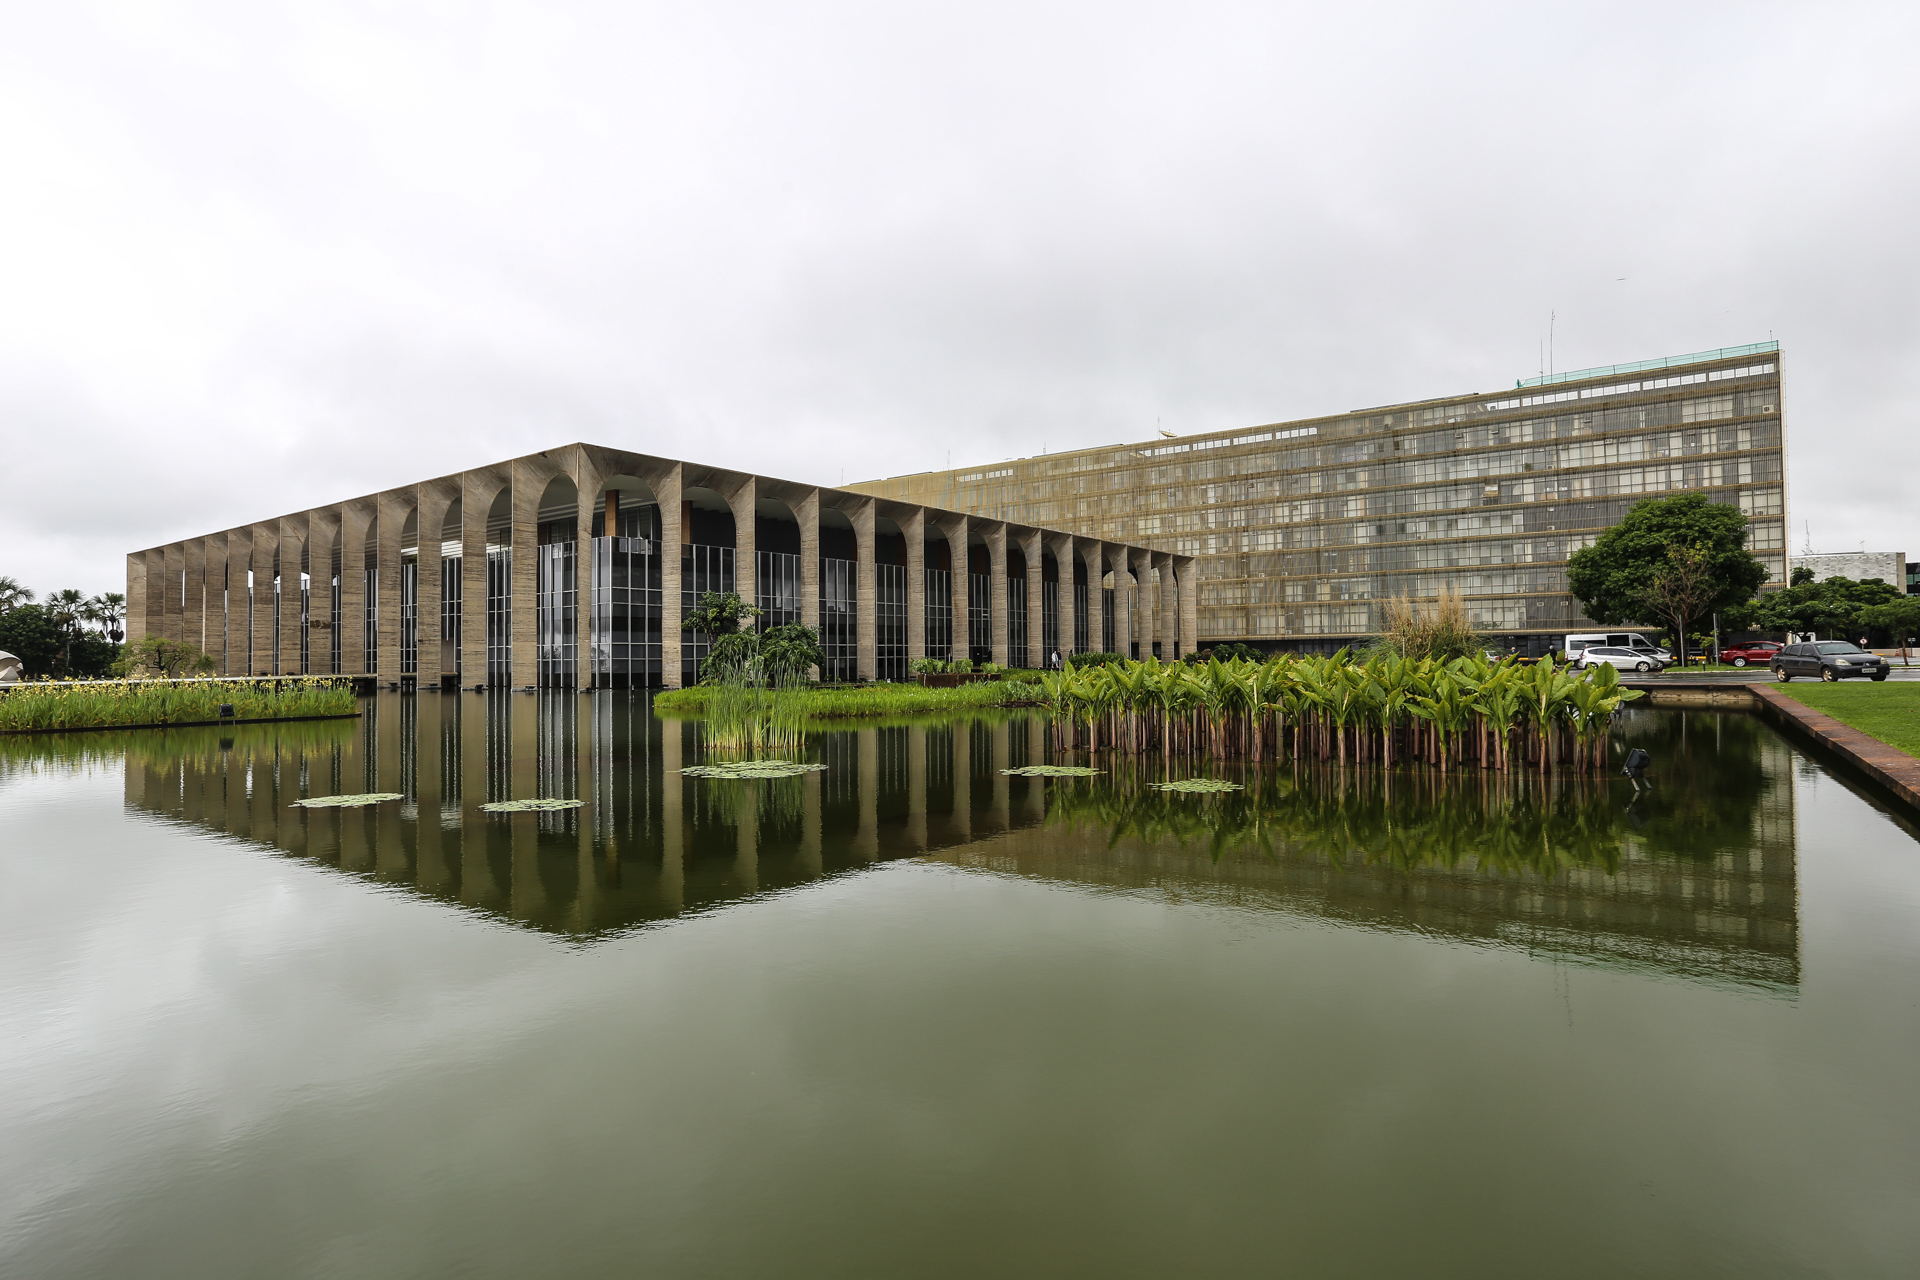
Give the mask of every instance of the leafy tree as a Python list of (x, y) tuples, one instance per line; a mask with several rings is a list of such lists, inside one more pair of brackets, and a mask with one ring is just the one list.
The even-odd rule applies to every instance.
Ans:
[(53, 676), (66, 636), (43, 606), (28, 603), (17, 605), (0, 614), (0, 651), (10, 652), (21, 659), (25, 675), (39, 677)]
[(736, 592), (720, 593), (708, 592), (702, 594), (682, 625), (683, 630), (702, 632), (714, 638), (736, 634), (746, 620), (758, 616), (761, 610), (746, 604)]
[(118, 674), (169, 678), (212, 671), (215, 664), (213, 658), (191, 642), (169, 640), (158, 635), (148, 635), (130, 649), (114, 666)]
[(123, 637), (122, 624), (125, 614), (126, 600), (122, 593), (107, 592), (87, 600), (86, 609), (88, 620), (99, 626), (108, 639), (116, 643)]
[(807, 681), (811, 668), (821, 665), (824, 660), (816, 632), (810, 627), (791, 624), (770, 628), (766, 632), (740, 631), (716, 637), (700, 669), (701, 680), (715, 680), (742, 672), (753, 683), (789, 684)]
[(1790, 586), (1798, 586), (1816, 581), (1816, 575), (1813, 569), (1804, 565), (1793, 567), (1790, 574)]
[(1910, 638), (1920, 635), (1920, 596), (1899, 595), (1893, 600), (1863, 607), (1859, 620), (1868, 627), (1890, 634), (1893, 644), (1904, 651)]
[(1884, 615), (1889, 621), (1877, 624), (1868, 614), (1873, 609), (1900, 605), (1907, 600), (1896, 588), (1878, 579), (1859, 581), (1837, 576), (1818, 582), (1806, 582), (1767, 594), (1730, 614), (1735, 624), (1770, 633), (1796, 632), (1856, 638), (1873, 626), (1892, 627), (1901, 615), (1896, 609)]
[(1568, 587), (1590, 619), (1607, 626), (1657, 619), (1668, 623), (1682, 637), (1713, 612), (1725, 613), (1750, 600), (1768, 576), (1765, 565), (1745, 549), (1749, 526), (1738, 508), (1709, 501), (1704, 495), (1691, 493), (1641, 501), (1615, 526), (1568, 559)]
[(0, 613), (6, 613), (25, 605), (31, 604), (35, 598), (35, 592), (23, 586), (15, 579), (9, 576), (0, 576)]

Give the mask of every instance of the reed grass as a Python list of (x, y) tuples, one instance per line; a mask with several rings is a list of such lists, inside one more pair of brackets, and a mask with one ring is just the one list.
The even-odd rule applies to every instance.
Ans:
[[(803, 685), (790, 690), (792, 701), (782, 705), (800, 718), (798, 722), (831, 718), (859, 718), (1037, 704), (1040, 700), (1040, 685), (1032, 682), (1005, 680), (966, 683), (952, 688), (930, 688), (917, 684), (880, 684), (824, 688)], [(742, 713), (734, 709), (747, 701), (728, 685), (710, 683), (681, 689), (660, 691), (654, 695), (654, 709), (664, 714), (732, 720)]]
[(129, 726), (164, 726), (186, 722), (219, 720), (219, 706), (231, 703), (237, 720), (259, 720), (352, 715), (358, 707), (351, 685), (334, 677), (289, 677), (278, 681), (174, 680), (135, 679), (97, 682), (34, 682), (10, 686), (0, 693), (0, 732), (24, 732)]

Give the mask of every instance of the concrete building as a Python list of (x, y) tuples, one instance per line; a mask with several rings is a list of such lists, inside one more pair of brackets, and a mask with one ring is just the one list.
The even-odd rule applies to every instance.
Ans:
[(623, 688), (693, 682), (708, 639), (679, 626), (702, 592), (735, 591), (762, 609), (761, 626), (801, 621), (820, 630), (827, 679), (904, 679), (913, 658), (958, 656), (1037, 667), (1052, 650), (1158, 652), (1170, 658), (1193, 648), (1198, 597), (1193, 558), (1163, 550), (586, 444), (572, 445), (130, 554), (127, 573), (129, 643), (153, 633), (200, 644), (224, 674), (353, 674), (404, 684)]
[(909, 475), (850, 486), (878, 498), (932, 504), (986, 518), (1028, 521), (1103, 539), (1127, 539), (1196, 559), (1201, 580), (1197, 639), (1202, 646), (1229, 640), (1282, 649), (1330, 649), (1376, 633), (1385, 596), (1433, 597), (1449, 583), (1466, 597), (1476, 625), (1501, 645), (1545, 653), (1565, 632), (1591, 627), (1566, 588), (1565, 561), (1645, 497), (1697, 491), (1738, 508), (1750, 518), (1750, 547), (1784, 586), (1786, 504), (1781, 354), (1768, 342), (1520, 380), (1511, 391), (1454, 396), (1237, 430), (1009, 460), (995, 465)]
[(1789, 572), (1805, 568), (1813, 572), (1816, 582), (1837, 576), (1856, 580), (1878, 579), (1905, 593), (1911, 593), (1909, 565), (1903, 552), (1861, 552), (1819, 553), (1808, 552), (1791, 555)]

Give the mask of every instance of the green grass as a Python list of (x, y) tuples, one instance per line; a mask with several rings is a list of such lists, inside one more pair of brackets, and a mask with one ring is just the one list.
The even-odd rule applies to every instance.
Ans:
[(354, 714), (358, 706), (350, 684), (328, 678), (294, 678), (273, 682), (209, 680), (137, 680), (80, 683), (38, 682), (11, 686), (0, 694), (0, 731), (32, 731), (148, 725), (156, 726), (217, 719), (221, 704), (233, 704), (237, 720), (255, 720)]
[(1920, 759), (1920, 683), (1876, 683), (1864, 680), (1852, 680), (1830, 684), (1796, 681), (1787, 685), (1774, 685), (1774, 689), (1908, 754)]
[[(1036, 700), (1037, 687), (1018, 681), (976, 681), (949, 688), (930, 688), (916, 684), (887, 684), (800, 690), (801, 709), (808, 718), (875, 717), (1016, 705)], [(654, 703), (655, 711), (668, 715), (695, 716), (706, 714), (714, 689), (705, 685), (656, 693)]]

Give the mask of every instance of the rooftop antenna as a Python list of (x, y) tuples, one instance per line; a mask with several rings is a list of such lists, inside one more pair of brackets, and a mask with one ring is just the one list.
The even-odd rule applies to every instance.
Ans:
[(1554, 329), (1557, 318), (1557, 311), (1550, 311), (1550, 324), (1548, 342), (1548, 375), (1552, 374), (1554, 366), (1553, 350), (1554, 346)]

